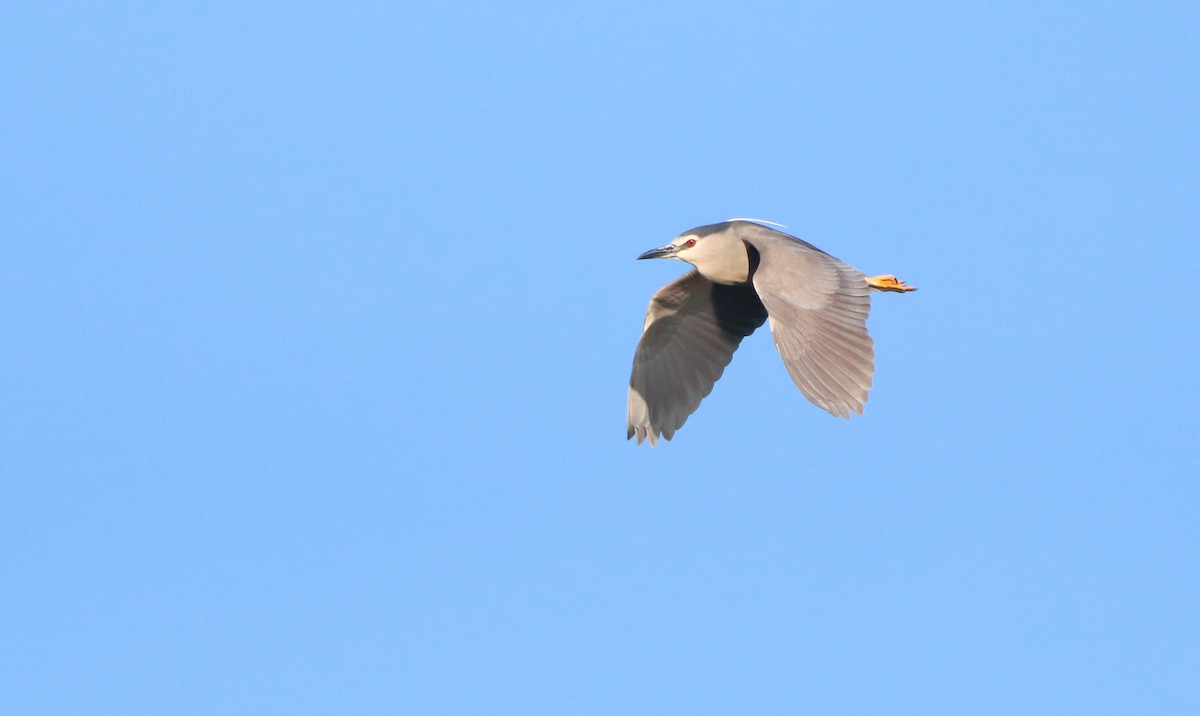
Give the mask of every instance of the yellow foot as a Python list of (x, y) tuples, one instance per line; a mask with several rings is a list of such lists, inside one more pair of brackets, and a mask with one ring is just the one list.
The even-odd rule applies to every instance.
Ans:
[(907, 285), (901, 280), (892, 275), (883, 275), (874, 277), (867, 277), (866, 281), (870, 287), (883, 291), (900, 292), (908, 292), (917, 290), (916, 287)]

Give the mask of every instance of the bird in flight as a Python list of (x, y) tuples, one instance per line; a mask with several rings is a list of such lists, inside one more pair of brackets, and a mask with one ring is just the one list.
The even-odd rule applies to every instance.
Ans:
[(869, 276), (806, 242), (754, 220), (735, 219), (686, 231), (666, 245), (643, 253), (638, 259), (667, 258), (688, 262), (695, 268), (657, 291), (651, 299), (633, 362), (628, 401), (628, 437), (655, 444), (660, 436), (669, 441), (710, 392), (742, 340), (768, 320), (775, 344), (793, 381), (808, 400), (835, 416), (850, 418), (850, 413), (862, 413), (874, 371), (873, 342), (866, 329), (871, 291), (907, 292), (917, 290), (891, 275)]

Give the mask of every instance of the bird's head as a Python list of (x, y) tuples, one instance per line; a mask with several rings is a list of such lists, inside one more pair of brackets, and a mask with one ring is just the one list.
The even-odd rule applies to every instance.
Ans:
[(748, 280), (749, 264), (745, 246), (737, 232), (737, 225), (732, 221), (692, 229), (679, 235), (670, 243), (641, 254), (637, 259), (677, 259), (693, 265), (707, 278), (718, 283), (728, 284), (741, 283)]

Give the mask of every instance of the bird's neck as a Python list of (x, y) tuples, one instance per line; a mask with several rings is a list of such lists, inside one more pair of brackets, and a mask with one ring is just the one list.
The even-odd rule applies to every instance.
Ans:
[(707, 257), (703, 264), (695, 266), (703, 277), (717, 284), (732, 285), (743, 284), (749, 282), (754, 269), (757, 265), (757, 251), (752, 257), (750, 253), (753, 249), (739, 240), (736, 244), (730, 244), (727, 248), (723, 247), (720, 255)]

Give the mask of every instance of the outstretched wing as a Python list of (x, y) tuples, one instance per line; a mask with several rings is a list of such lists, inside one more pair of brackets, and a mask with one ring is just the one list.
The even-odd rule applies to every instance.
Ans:
[(647, 437), (654, 446), (660, 434), (668, 441), (711, 391), (743, 338), (749, 335), (765, 321), (767, 314), (752, 285), (729, 286), (712, 283), (693, 270), (656, 292), (651, 300), (633, 363), (628, 402), (628, 438), (636, 437), (639, 444)]
[(759, 252), (759, 262), (752, 281), (768, 312), (775, 343), (795, 384), (810, 401), (834, 415), (848, 418), (852, 412), (861, 414), (871, 386), (874, 367), (873, 342), (866, 327), (870, 306), (869, 288), (863, 273), (801, 240), (765, 227), (754, 227), (744, 232), (744, 240)]

